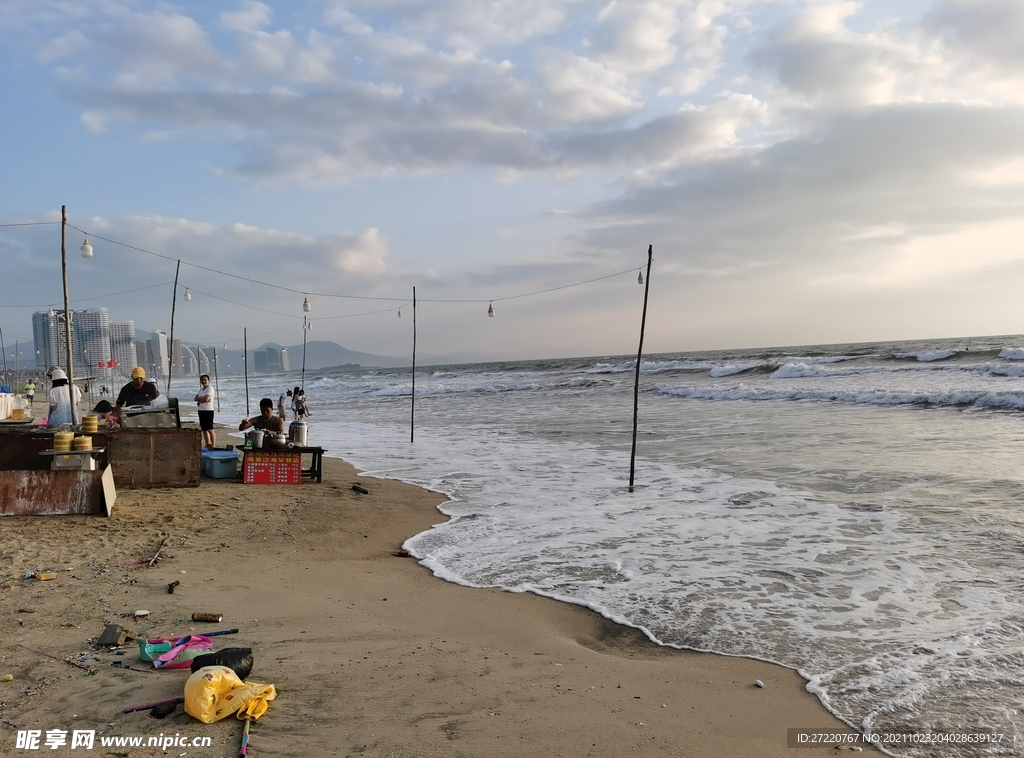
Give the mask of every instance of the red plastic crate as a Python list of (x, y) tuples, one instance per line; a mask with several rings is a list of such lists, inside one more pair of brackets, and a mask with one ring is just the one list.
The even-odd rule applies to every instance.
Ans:
[(301, 484), (301, 453), (285, 450), (274, 451), (246, 450), (243, 465), (243, 481), (247, 484)]

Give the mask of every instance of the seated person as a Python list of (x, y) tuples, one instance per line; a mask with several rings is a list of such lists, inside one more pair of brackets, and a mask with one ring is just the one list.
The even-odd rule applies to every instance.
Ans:
[(99, 422), (107, 424), (108, 429), (114, 429), (119, 427), (119, 412), (107, 399), (101, 399), (94, 408), (93, 412), (98, 418)]
[(260, 430), (271, 433), (284, 433), (285, 420), (279, 416), (274, 415), (274, 401), (268, 397), (260, 400), (260, 415), (249, 419), (243, 419), (238, 428), (240, 431), (249, 428)]
[(125, 406), (151, 405), (160, 394), (154, 383), (145, 381), (145, 370), (137, 365), (131, 372), (132, 381), (123, 386), (117, 398), (116, 404), (118, 408)]

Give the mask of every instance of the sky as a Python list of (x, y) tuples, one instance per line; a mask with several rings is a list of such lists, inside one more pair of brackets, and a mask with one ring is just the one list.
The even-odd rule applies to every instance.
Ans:
[[(60, 266), (61, 206), (67, 205), (68, 281), (72, 308), (106, 307), (113, 321), (133, 320), (140, 330), (169, 329), (173, 300), (176, 337), (199, 344), (301, 344), (305, 315), (311, 338), (378, 355), (409, 356), (413, 344), (412, 294), (415, 287), (418, 356), (501, 360), (636, 353), (645, 288), (636, 279), (653, 247), (644, 351), (656, 352), (1024, 333), (1024, 274), (1024, 4), (1016, 0), (488, 0), (316, 0), (143, 2), (130, 0), (0, 0), (0, 323), (5, 344), (31, 340), (31, 313), (64, 305)], [(96, 254), (86, 261), (77, 254), (86, 232)]]

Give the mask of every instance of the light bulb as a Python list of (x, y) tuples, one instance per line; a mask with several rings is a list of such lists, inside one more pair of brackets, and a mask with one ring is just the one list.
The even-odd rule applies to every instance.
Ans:
[(86, 258), (91, 258), (93, 255), (93, 249), (91, 245), (86, 237), (80, 249), (81, 257)]
[(302, 307), (304, 312), (310, 312), (311, 308), (311, 305), (309, 300), (307, 296), (304, 299), (303, 305)]
[(493, 304), (489, 304), (487, 313), (488, 317), (492, 317), (493, 318), (495, 314), (494, 311)]
[(398, 311), (398, 318), (400, 318), (402, 317), (401, 308), (399, 308)]
[(188, 288), (186, 288), (184, 296), (185, 301), (190, 301), (192, 298), (190, 292)]
[(642, 270), (638, 273), (638, 284), (642, 285), (644, 282), (642, 271)]

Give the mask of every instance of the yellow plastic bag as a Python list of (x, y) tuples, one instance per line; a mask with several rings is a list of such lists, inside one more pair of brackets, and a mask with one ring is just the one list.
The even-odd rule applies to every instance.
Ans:
[(255, 720), (261, 717), (268, 709), (268, 701), (276, 698), (275, 685), (250, 682), (242, 682), (231, 668), (220, 666), (209, 666), (198, 670), (189, 677), (184, 686), (185, 712), (204, 723), (213, 723), (235, 713), (240, 719), (249, 718)]

